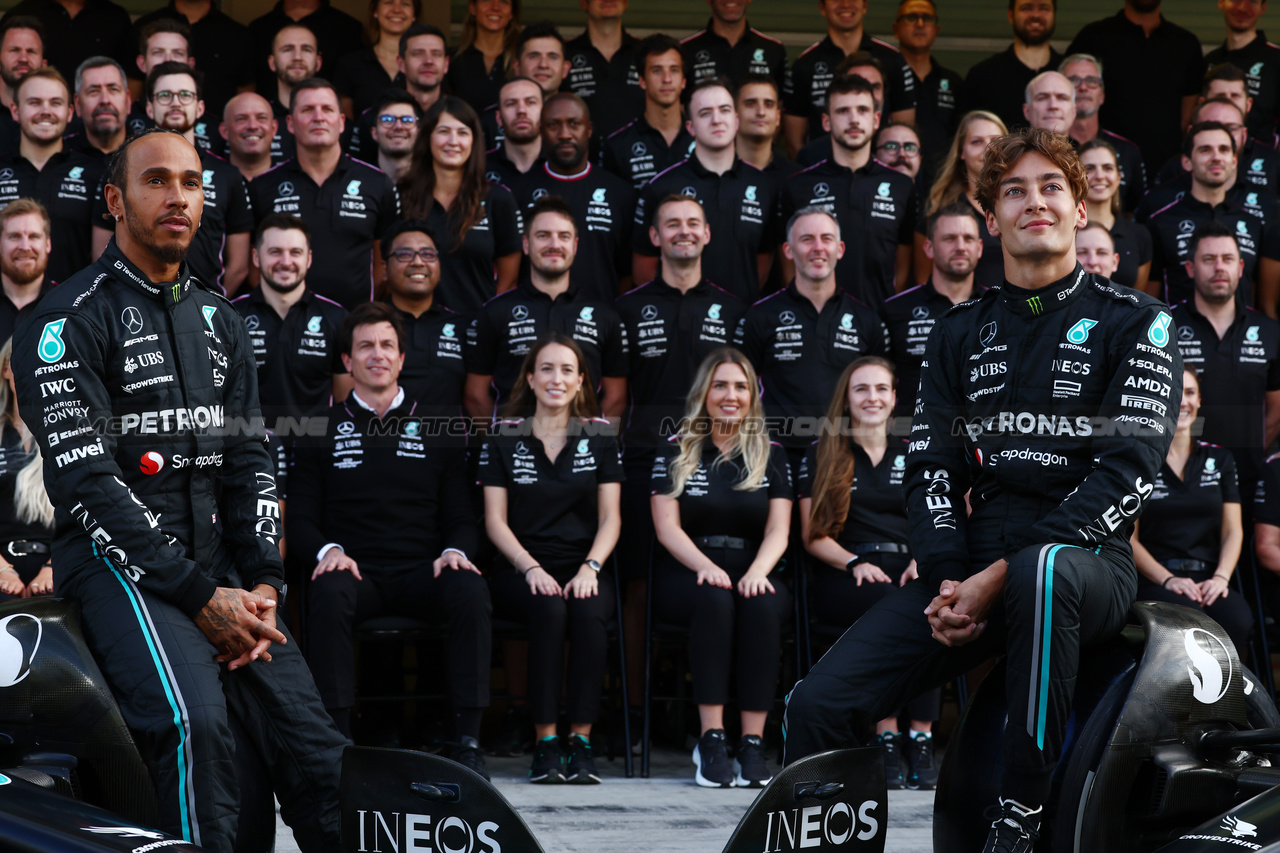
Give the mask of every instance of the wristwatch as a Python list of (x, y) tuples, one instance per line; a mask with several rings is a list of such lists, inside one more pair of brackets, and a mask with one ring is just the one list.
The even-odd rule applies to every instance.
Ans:
[(586, 559), (583, 564), (587, 566), (595, 572), (599, 573), (602, 568), (601, 564), (597, 561), (593, 559)]
[(853, 569), (859, 562), (860, 558), (855, 554), (846, 564), (845, 568), (846, 572), (851, 574)]

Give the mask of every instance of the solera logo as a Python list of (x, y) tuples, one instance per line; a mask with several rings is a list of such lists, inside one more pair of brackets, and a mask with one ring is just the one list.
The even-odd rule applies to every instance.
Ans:
[(763, 853), (773, 853), (829, 845), (839, 846), (854, 840), (867, 841), (876, 837), (881, 823), (871, 814), (878, 806), (878, 801), (866, 800), (858, 806), (856, 812), (851, 804), (840, 802), (827, 806), (815, 806), (768, 813)]
[(1230, 685), (1233, 668), (1230, 654), (1219, 638), (1204, 629), (1191, 628), (1184, 631), (1184, 648), (1191, 662), (1188, 671), (1192, 685), (1194, 698), (1204, 704), (1214, 704), (1224, 697)]

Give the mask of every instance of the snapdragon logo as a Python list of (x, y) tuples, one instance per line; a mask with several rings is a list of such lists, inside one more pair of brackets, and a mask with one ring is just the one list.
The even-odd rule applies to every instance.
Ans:
[(1190, 661), (1187, 671), (1192, 685), (1194, 699), (1203, 704), (1212, 705), (1221, 700), (1228, 690), (1233, 672), (1233, 666), (1230, 653), (1220, 639), (1204, 629), (1191, 628), (1184, 631), (1184, 648)]

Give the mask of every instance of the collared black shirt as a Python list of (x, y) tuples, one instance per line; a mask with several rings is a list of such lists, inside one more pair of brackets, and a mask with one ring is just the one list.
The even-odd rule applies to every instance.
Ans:
[(1260, 476), (1253, 502), (1254, 519), (1258, 523), (1280, 526), (1280, 452), (1267, 458)]
[(4, 14), (0, 22), (19, 15), (33, 16), (40, 20), (44, 30), (43, 42), (45, 59), (74, 87), (75, 73), (82, 61), (94, 56), (106, 56), (115, 60), (125, 68), (134, 67), (137, 54), (137, 43), (129, 14), (123, 7), (109, 0), (89, 0), (73, 19), (62, 5), (54, 0), (23, 0)]
[[(833, 539), (846, 550), (857, 555), (856, 543), (891, 542), (909, 545), (909, 530), (903, 482), (909, 441), (902, 437), (889, 436), (887, 448), (878, 464), (873, 464), (863, 448), (855, 441), (849, 442), (854, 461), (848, 513), (842, 529)], [(796, 499), (812, 498), (816, 471), (817, 441), (806, 450), (796, 478)]]
[(400, 217), (399, 196), (390, 178), (377, 168), (344, 155), (323, 185), (319, 187), (294, 159), (261, 174), (248, 185), (256, 222), (271, 213), (290, 213), (303, 219), (310, 229), (313, 263), (308, 276), (308, 287), (349, 309), (372, 298), (372, 249), (374, 242)]
[(1157, 475), (1139, 523), (1139, 540), (1157, 561), (1163, 564), (1172, 559), (1204, 560), (1210, 567), (1217, 567), (1220, 555), (1223, 509), (1225, 503), (1241, 504), (1241, 496), (1237, 481), (1237, 466), (1232, 454), (1220, 446), (1197, 440), (1193, 443), (1180, 478), (1165, 461)]
[(810, 300), (797, 292), (794, 282), (784, 290), (760, 300), (748, 309), (735, 334), (735, 345), (743, 351), (755, 367), (763, 390), (762, 399), (769, 419), (785, 419), (788, 424), (772, 423), (771, 430), (787, 448), (803, 448), (817, 436), (815, 424), (798, 421), (823, 418), (840, 374), (851, 361), (866, 354), (886, 355), (889, 348), (888, 330), (873, 309), (839, 289), (818, 312)]
[(1192, 297), (1194, 285), (1184, 265), (1189, 258), (1190, 239), (1198, 226), (1213, 220), (1233, 230), (1245, 266), (1238, 297), (1247, 304), (1252, 302), (1251, 282), (1263, 244), (1264, 224), (1261, 219), (1229, 199), (1214, 207), (1196, 199), (1188, 192), (1176, 201), (1154, 212), (1146, 224), (1152, 239), (1153, 275), (1157, 269), (1163, 273), (1166, 302), (1172, 305)]
[(403, 73), (392, 77), (387, 74), (372, 47), (366, 47), (344, 56), (334, 73), (334, 84), (339, 94), (352, 98), (356, 117), (373, 107), (387, 89), (406, 87)]
[(273, 116), (277, 123), (277, 131), (272, 140), (271, 149), (271, 161), (274, 166), (296, 157), (296, 137), (288, 129), (287, 119), (289, 112), (287, 105), (281, 104), (276, 95), (275, 85), (269, 90), (272, 94), (265, 96), (272, 108)]
[(595, 134), (599, 138), (605, 138), (644, 113), (644, 94), (640, 86), (634, 51), (639, 41), (624, 30), (621, 46), (609, 61), (591, 42), (588, 30), (565, 44), (565, 58), (570, 64), (570, 70), (562, 83), (561, 90), (572, 92), (583, 98), (588, 106)]
[(617, 298), (619, 279), (630, 275), (632, 223), (628, 214), (636, 205), (636, 193), (628, 183), (603, 169), (585, 161), (582, 173), (568, 177), (553, 173), (544, 161), (537, 164), (514, 185), (513, 190), (517, 202), (525, 212), (539, 199), (549, 195), (559, 196), (567, 202), (576, 220), (578, 232), (578, 248), (571, 270), (571, 275), (584, 297), (609, 304)]
[(930, 175), (934, 174), (937, 166), (946, 155), (959, 123), (958, 99), (962, 88), (963, 78), (959, 73), (940, 65), (934, 60), (929, 74), (923, 80), (911, 72), (915, 78), (916, 92), (916, 118), (915, 125), (922, 148), (922, 169)]
[[(1132, 213), (1142, 201), (1147, 189), (1146, 170), (1141, 150), (1131, 141), (1124, 137), (1104, 129), (1099, 129), (1097, 139), (1107, 142), (1116, 150), (1120, 181), (1120, 196), (1124, 211)], [(1158, 178), (1156, 184), (1161, 182)]]
[[(769, 502), (774, 499), (794, 500), (794, 496), (786, 452), (779, 444), (771, 443), (767, 473), (760, 487), (752, 491), (743, 491), (734, 487), (747, 477), (741, 456), (719, 460), (720, 452), (709, 438), (704, 442), (702, 457), (696, 470), (690, 475), (677, 499), (682, 530), (693, 538), (721, 535), (737, 537), (757, 544), (762, 540), (769, 513)], [(679, 452), (677, 442), (671, 441), (655, 457), (651, 480), (652, 494), (668, 495), (673, 487), (668, 468)]]
[(1051, 48), (1049, 62), (1043, 67), (1034, 69), (1027, 67), (1017, 56), (1012, 42), (1007, 49), (975, 64), (968, 73), (961, 91), (961, 114), (974, 110), (987, 110), (999, 116), (1008, 129), (1028, 124), (1023, 111), (1026, 100), (1025, 88), (1041, 72), (1058, 69), (1064, 56)]
[(431, 308), (416, 317), (387, 301), (400, 316), (406, 334), (405, 361), (398, 381), (409, 398), (418, 402), (418, 413), (441, 418), (458, 418), (461, 414), (466, 370), (463, 357), (463, 344), (468, 323), (464, 317), (434, 300)]
[(1136, 286), (1138, 270), (1141, 265), (1151, 263), (1153, 250), (1150, 232), (1141, 225), (1123, 217), (1118, 217), (1110, 231), (1116, 251), (1120, 258), (1119, 266), (1111, 278), (1114, 283), (1131, 287)]
[(307, 289), (282, 319), (262, 294), (264, 284), (233, 300), (232, 305), (245, 321), (257, 366), (259, 393), (266, 427), (277, 435), (291, 435), (288, 419), (300, 419), (323, 412), (331, 403), (333, 375), (348, 373), (342, 362), (339, 339), (342, 323), (347, 313), (340, 305)]
[(1184, 364), (1195, 367), (1200, 376), (1202, 437), (1232, 451), (1236, 459), (1241, 483), (1247, 488), (1257, 479), (1265, 453), (1265, 397), (1267, 392), (1280, 390), (1280, 323), (1249, 307), (1238, 307), (1236, 318), (1220, 340), (1210, 321), (1198, 312), (1192, 299), (1172, 307), (1172, 316)]
[[(520, 172), (507, 155), (505, 145), (499, 144), (486, 152), (486, 167), (485, 178), (492, 183), (499, 184), (514, 192), (521, 179), (526, 175), (540, 171), (543, 166), (541, 155), (530, 168), (529, 172)], [(521, 210), (525, 206), (521, 202)]]
[[(836, 68), (846, 57), (846, 53), (827, 36), (801, 54), (788, 70), (783, 92), (783, 101), (787, 114), (807, 118), (809, 122), (809, 139), (815, 138), (823, 133), (822, 116), (826, 109), (826, 95)], [(898, 111), (914, 109), (917, 103), (915, 77), (898, 50), (885, 42), (865, 34), (858, 49), (869, 52), (884, 65), (885, 101), (882, 112), (886, 115)]]
[(0, 207), (23, 197), (35, 198), (45, 206), (51, 219), (52, 250), (49, 255), (46, 277), (55, 282), (62, 282), (91, 262), (91, 215), (105, 166), (105, 160), (93, 160), (70, 150), (64, 145), (63, 150), (51, 157), (39, 172), (26, 158), (16, 155), (10, 159), (0, 160)]
[(16, 321), (20, 314), (32, 310), (43, 296), (50, 291), (56, 282), (46, 276), (43, 281), (39, 294), (33, 302), (29, 303), (21, 309), (15, 306), (8, 296), (0, 288), (0, 341), (7, 341), (14, 334)]
[(13, 119), (12, 114), (8, 109), (2, 109), (0, 113), (0, 158), (6, 158), (17, 155), (20, 147), (21, 133), (19, 123)]
[(464, 359), (468, 373), (491, 376), (495, 395), (495, 410), (501, 413), (519, 377), (520, 368), (533, 343), (548, 331), (559, 331), (570, 337), (582, 348), (586, 361), (585, 369), (592, 388), (599, 389), (603, 377), (626, 377), (628, 372), (626, 335), (617, 312), (607, 303), (588, 298), (571, 282), (569, 290), (553, 299), (535, 288), (529, 279), (522, 279), (518, 286), (491, 299), (481, 308), (467, 331)]
[(478, 478), (479, 486), (504, 488), (507, 493), (507, 523), (521, 544), (539, 563), (562, 565), (586, 559), (599, 527), (598, 493), (599, 485), (624, 481), (615, 428), (607, 420), (595, 418), (571, 421), (567, 443), (552, 462), (525, 418), (499, 421), (491, 430), (479, 457)]
[[(934, 325), (955, 304), (946, 296), (938, 292), (930, 281), (922, 285), (910, 288), (887, 299), (881, 307), (880, 315), (888, 331), (890, 357), (896, 367), (897, 393), (896, 416), (911, 418), (919, 385), (921, 365), (927, 340)], [(973, 297), (979, 296), (984, 289), (975, 283)]]
[[(191, 53), (198, 68), (204, 73), (204, 100), (211, 127), (215, 132), (226, 104), (236, 94), (239, 87), (253, 83), (255, 79), (251, 51), (246, 49), (250, 36), (248, 27), (231, 18), (220, 10), (215, 3), (205, 15), (193, 24), (177, 11), (172, 0), (168, 6), (139, 17), (134, 28), (139, 32), (154, 21), (163, 18), (178, 20), (188, 23), (192, 31)], [(126, 64), (126, 69), (137, 67)]]
[(1206, 66), (1199, 39), (1191, 32), (1164, 19), (1148, 38), (1142, 27), (1129, 21), (1122, 10), (1114, 16), (1091, 23), (1082, 28), (1067, 50), (1068, 54), (1087, 53), (1101, 60), (1107, 96), (1100, 113), (1102, 124), (1138, 144), (1149, 168), (1155, 169), (1179, 149), (1182, 135), (1181, 120), (1182, 97), (1200, 94)]
[[(1247, 185), (1254, 189), (1264, 189), (1274, 196), (1280, 183), (1280, 153), (1255, 139), (1249, 137), (1244, 148), (1238, 153), (1237, 178), (1233, 189)], [(1170, 159), (1159, 172), (1155, 184), (1159, 188), (1179, 180), (1178, 187), (1184, 190), (1190, 187), (1189, 173), (1182, 168), (1181, 159), (1179, 155)]]
[[(218, 125), (221, 120), (220, 116), (207, 108), (192, 129), (196, 147), (202, 152), (211, 152), (221, 155), (225, 149), (225, 143), (218, 132)], [(153, 119), (147, 115), (145, 99), (134, 100), (126, 120), (127, 135), (130, 137), (137, 136), (156, 125)]]
[(872, 158), (866, 165), (854, 172), (828, 159), (798, 173), (787, 182), (782, 192), (782, 222), (787, 222), (795, 211), (809, 205), (821, 206), (834, 214), (840, 226), (841, 238), (845, 245), (845, 254), (836, 267), (837, 282), (842, 289), (875, 307), (895, 292), (895, 270), (898, 247), (913, 245), (917, 210), (917, 199), (913, 180)]
[(686, 74), (689, 89), (704, 80), (725, 77), (739, 86), (743, 77), (749, 74), (760, 74), (772, 77), (781, 91), (785, 81), (786, 49), (780, 41), (748, 26), (740, 39), (733, 45), (713, 30), (713, 22), (709, 20), (706, 29), (681, 40), (689, 69)]
[(449, 92), (467, 102), (478, 114), (482, 114), (491, 106), (497, 103), (501, 87), (506, 78), (503, 56), (499, 56), (490, 69), (486, 67), (484, 53), (471, 45), (451, 57), (444, 82)]
[(627, 181), (639, 190), (659, 173), (692, 154), (694, 149), (694, 138), (682, 127), (670, 146), (661, 132), (653, 127), (641, 116), (608, 136), (602, 148), (602, 163), (607, 170)]
[(441, 260), (441, 280), (436, 293), (439, 299), (450, 308), (470, 318), (496, 293), (496, 278), (495, 263), (498, 258), (518, 253), (522, 250), (523, 221), (518, 207), (510, 191), (506, 187), (490, 183), (483, 203), (485, 216), (458, 241), (454, 230), (458, 206), (447, 212), (434, 198), (425, 218), (432, 228)]
[(267, 64), (275, 35), (286, 25), (301, 24), (315, 32), (321, 62), (318, 75), (330, 79), (345, 55), (362, 48), (365, 28), (362, 23), (350, 15), (330, 5), (329, 0), (321, 0), (318, 10), (295, 21), (283, 11), (284, 0), (278, 0), (271, 10), (251, 22), (248, 27), (257, 56), (255, 63), (258, 93), (274, 92), (276, 88), (276, 77)]
[(1209, 68), (1222, 63), (1231, 63), (1245, 72), (1248, 95), (1254, 100), (1246, 121), (1250, 134), (1272, 145), (1276, 139), (1276, 124), (1280, 114), (1280, 47), (1267, 41), (1265, 33), (1258, 29), (1255, 39), (1244, 47), (1237, 50), (1228, 50), (1225, 43), (1207, 54), (1204, 59)]
[(778, 190), (773, 179), (757, 168), (737, 158), (731, 168), (721, 176), (706, 169), (696, 154), (660, 173), (642, 191), (635, 209), (632, 236), (632, 251), (639, 255), (656, 257), (660, 253), (649, 238), (649, 225), (657, 205), (667, 195), (675, 193), (693, 196), (702, 205), (712, 238), (703, 250), (702, 267), (705, 275), (747, 303), (754, 301), (760, 294), (758, 255), (772, 252), (783, 238), (778, 211)]
[(664, 444), (675, 431), (661, 432), (664, 419), (675, 425), (684, 414), (685, 401), (698, 366), (714, 350), (732, 343), (735, 330), (748, 307), (730, 293), (703, 279), (685, 294), (659, 277), (626, 293), (617, 300), (615, 307), (625, 328), (629, 352), (628, 389), (630, 401), (624, 438), (628, 450), (649, 451)]

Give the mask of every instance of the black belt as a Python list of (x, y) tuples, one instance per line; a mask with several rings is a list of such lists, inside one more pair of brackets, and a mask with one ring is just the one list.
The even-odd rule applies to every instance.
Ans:
[(1200, 574), (1209, 572), (1211, 567), (1206, 561), (1191, 559), (1183, 559), (1177, 558), (1164, 561), (1164, 565), (1170, 572), (1177, 573), (1181, 573)]
[(699, 537), (694, 542), (703, 547), (717, 549), (742, 550), (755, 549), (759, 546), (755, 541), (742, 538), (720, 535)]
[(48, 544), (34, 540), (14, 540), (7, 543), (4, 549), (7, 554), (11, 556), (24, 556), (38, 554), (46, 554), (50, 553), (50, 548)]
[(866, 542), (866, 543), (854, 543), (849, 550), (858, 557), (870, 553), (894, 553), (909, 554), (910, 550), (909, 546), (905, 544), (893, 542)]

